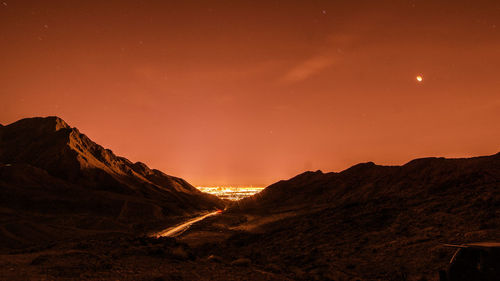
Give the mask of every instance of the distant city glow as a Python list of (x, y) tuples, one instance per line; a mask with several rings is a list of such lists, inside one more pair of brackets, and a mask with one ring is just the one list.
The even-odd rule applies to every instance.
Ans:
[(224, 199), (236, 201), (255, 194), (263, 190), (265, 187), (252, 187), (254, 186), (247, 187), (243, 187), (221, 186), (200, 186), (196, 188), (203, 192), (218, 196), (219, 198)]

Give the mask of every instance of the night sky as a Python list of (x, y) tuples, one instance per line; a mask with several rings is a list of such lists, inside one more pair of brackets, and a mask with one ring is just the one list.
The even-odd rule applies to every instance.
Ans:
[(179, 176), (196, 185), (229, 184), (265, 185), (307, 170), (339, 171), (359, 162), (373, 161), (378, 164), (403, 164), (414, 158), (430, 156), (463, 157), (492, 154), (500, 152), (500, 1), (154, 1), (28, 1), (0, 0), (0, 122), (4, 125), (25, 117), (57, 115), (86, 134), (96, 142), (133, 161), (141, 161), (168, 174)]

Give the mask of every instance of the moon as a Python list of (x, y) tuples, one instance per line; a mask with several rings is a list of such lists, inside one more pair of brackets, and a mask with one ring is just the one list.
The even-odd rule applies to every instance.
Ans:
[(423, 77), (420, 75), (418, 75), (417, 74), (416, 79), (418, 82), (422, 82), (423, 81)]

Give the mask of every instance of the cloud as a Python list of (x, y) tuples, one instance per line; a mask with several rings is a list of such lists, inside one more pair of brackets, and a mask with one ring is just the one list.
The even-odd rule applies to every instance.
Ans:
[(345, 56), (345, 51), (353, 48), (360, 40), (359, 36), (347, 33), (337, 32), (326, 37), (321, 47), (312, 50), (310, 57), (304, 60), (300, 61), (289, 69), (285, 73), (281, 78), (281, 81), (291, 83), (303, 81), (325, 70), (339, 62)]
[(320, 56), (315, 56), (306, 60), (301, 62), (293, 67), (283, 76), (282, 80), (289, 82), (299, 82), (307, 79), (312, 76), (317, 74), (327, 68), (335, 64), (337, 60), (335, 56), (331, 55), (318, 55)]

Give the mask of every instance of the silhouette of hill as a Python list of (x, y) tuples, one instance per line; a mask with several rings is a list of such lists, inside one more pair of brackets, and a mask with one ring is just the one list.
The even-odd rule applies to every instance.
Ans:
[(158, 170), (148, 168), (144, 163), (139, 162), (133, 163), (125, 158), (117, 156), (110, 150), (100, 146), (58, 117), (27, 118), (5, 126), (0, 126), (0, 246), (11, 248), (35, 245), (51, 240), (109, 231), (134, 232), (143, 232), (176, 216), (181, 216), (204, 210), (223, 207), (223, 202), (214, 196), (202, 193), (181, 178), (169, 176)]
[(402, 166), (380, 166), (371, 162), (358, 164), (346, 170), (339, 173), (306, 172), (286, 181), (281, 181), (271, 185), (255, 196), (241, 200), (239, 206), (245, 206), (245, 209), (256, 208), (262, 209), (271, 203), (273, 209), (279, 206), (291, 206), (304, 204), (311, 205), (328, 203), (333, 204), (360, 204), (375, 200), (385, 200), (389, 201), (405, 199), (411, 200), (416, 199), (434, 199), (438, 200), (440, 196), (451, 195), (459, 196), (473, 190), (479, 192), (478, 188), (485, 191), (495, 191), (490, 186), (498, 183), (500, 179), (500, 153), (492, 156), (463, 159), (428, 158), (413, 160)]
[[(254, 266), (269, 269), (293, 280), (436, 280), (438, 270), (446, 267), (453, 250), (442, 246), (442, 243), (463, 243), (496, 240), (500, 237), (500, 153), (491, 156), (462, 159), (428, 158), (414, 160), (402, 166), (380, 166), (373, 163), (361, 163), (339, 173), (306, 172), (288, 180), (278, 182), (267, 187), (260, 193), (240, 201), (222, 216), (208, 220), (197, 226), (198, 231), (229, 232), (232, 236), (219, 245), (220, 251), (209, 250), (206, 254), (249, 258)], [(191, 229), (183, 239), (188, 242), (190, 236), (195, 237), (197, 229)]]

